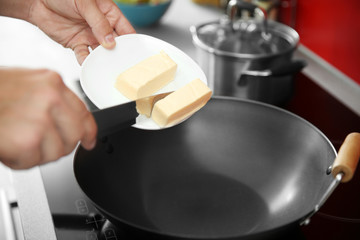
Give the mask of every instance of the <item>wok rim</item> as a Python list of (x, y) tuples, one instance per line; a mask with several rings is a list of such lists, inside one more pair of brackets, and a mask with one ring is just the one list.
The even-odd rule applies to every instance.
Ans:
[[(267, 228), (261, 231), (245, 233), (240, 235), (238, 234), (233, 234), (218, 236), (202, 236), (187, 234), (181, 234), (165, 232), (147, 227), (145, 227), (116, 216), (102, 207), (93, 200), (87, 193), (78, 179), (76, 172), (76, 161), (79, 151), (87, 151), (80, 144), (76, 150), (74, 155), (73, 164), (73, 169), (75, 178), (80, 188), (83, 193), (100, 212), (110, 219), (107, 219), (115, 225), (118, 225), (110, 220), (113, 219), (117, 222), (130, 227), (135, 230), (140, 230), (143, 232), (166, 237), (170, 237), (176, 239), (196, 239), (200, 240), (211, 239), (237, 239), (260, 236), (272, 233), (291, 226), (292, 225), (297, 224), (301, 225), (305, 220), (310, 218), (314, 214), (317, 212), (326, 201), (321, 205), (319, 203), (313, 206), (313, 210), (307, 212), (296, 218), (290, 219), (287, 223), (283, 224), (279, 224), (278, 226), (271, 228)], [(314, 125), (305, 119), (289, 111), (279, 107), (270, 104), (248, 99), (242, 99), (234, 97), (226, 96), (212, 96), (210, 100), (214, 99), (217, 100), (221, 100), (243, 102), (260, 106), (266, 107), (289, 115), (299, 120), (307, 125), (320, 135), (330, 147), (335, 156), (337, 156), (337, 152), (335, 148), (327, 136)], [(319, 202), (323, 196), (323, 195), (319, 196)], [(334, 178), (331, 174), (330, 176)]]

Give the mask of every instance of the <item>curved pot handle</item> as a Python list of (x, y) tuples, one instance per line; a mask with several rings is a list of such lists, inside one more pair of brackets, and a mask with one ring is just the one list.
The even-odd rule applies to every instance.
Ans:
[(284, 76), (292, 74), (294, 74), (300, 71), (307, 65), (306, 61), (302, 60), (294, 60), (296, 61), (292, 61), (286, 62), (265, 70), (245, 70), (240, 73), (243, 75), (254, 76), (259, 77), (280, 76)]
[(353, 176), (360, 158), (360, 133), (353, 132), (355, 133), (350, 133), (345, 139), (339, 150), (338, 154), (336, 158), (332, 167), (332, 173), (334, 177), (339, 173), (343, 173), (343, 176), (341, 182), (347, 182), (351, 180)]
[(306, 61), (302, 60), (294, 60), (296, 61), (291, 61), (274, 67), (269, 69), (271, 73), (272, 76), (280, 76), (292, 74), (296, 73), (300, 71), (307, 65)]
[(294, 60), (296, 61), (292, 61), (284, 63), (269, 69), (263, 70), (246, 70), (242, 71), (239, 79), (237, 83), (238, 86), (246, 86), (247, 84), (247, 76), (260, 77), (257, 79), (266, 79), (266, 77), (270, 77), (274, 76), (277, 77), (289, 75), (297, 73), (303, 69), (307, 64), (307, 62), (303, 60)]

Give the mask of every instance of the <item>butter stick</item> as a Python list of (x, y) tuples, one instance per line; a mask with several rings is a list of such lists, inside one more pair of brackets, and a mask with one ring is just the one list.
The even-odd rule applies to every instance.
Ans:
[(155, 123), (162, 127), (170, 126), (180, 122), (187, 118), (203, 107), (208, 101), (211, 98), (212, 92), (207, 86), (207, 85), (197, 78), (164, 98), (156, 102), (153, 109), (151, 117)]
[(159, 90), (172, 81), (173, 81), (177, 67), (177, 65), (163, 50), (160, 53), (149, 57), (129, 68), (120, 74), (117, 78), (115, 85), (116, 89), (122, 93), (123, 95), (131, 100), (135, 100), (141, 98), (152, 95)]

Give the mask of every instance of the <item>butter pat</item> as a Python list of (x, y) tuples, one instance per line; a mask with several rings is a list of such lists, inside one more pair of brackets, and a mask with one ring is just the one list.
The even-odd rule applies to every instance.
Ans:
[(136, 108), (138, 113), (146, 116), (149, 118), (150, 118), (154, 105), (158, 100), (162, 99), (171, 93), (172, 92), (167, 92), (165, 93), (158, 94), (156, 95), (143, 98), (136, 100)]
[(132, 100), (134, 100), (148, 96), (153, 94), (162, 88), (174, 79), (175, 73), (177, 68), (177, 64), (163, 51), (159, 52), (161, 53), (151, 56), (144, 60), (129, 68), (120, 74), (117, 78), (115, 85), (116, 89), (120, 91), (124, 96)]
[(153, 109), (151, 117), (152, 117), (153, 121), (161, 127), (170, 126), (180, 122), (187, 118), (203, 107), (208, 101), (211, 98), (212, 92), (207, 86), (207, 85), (197, 78), (183, 87), (177, 90), (166, 97), (156, 102)]

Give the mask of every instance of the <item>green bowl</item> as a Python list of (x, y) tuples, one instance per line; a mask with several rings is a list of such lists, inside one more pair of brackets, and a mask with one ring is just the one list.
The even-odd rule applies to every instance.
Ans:
[(133, 26), (138, 27), (144, 27), (152, 25), (158, 22), (162, 17), (165, 13), (169, 7), (172, 1), (171, 0), (161, 3), (155, 5), (153, 4), (127, 4), (118, 2), (115, 0), (114, 1), (120, 9), (124, 15), (130, 22)]

